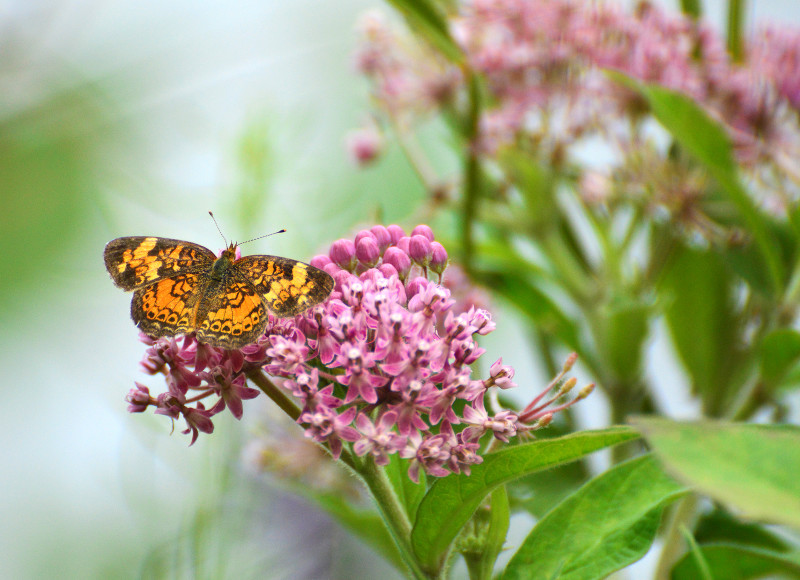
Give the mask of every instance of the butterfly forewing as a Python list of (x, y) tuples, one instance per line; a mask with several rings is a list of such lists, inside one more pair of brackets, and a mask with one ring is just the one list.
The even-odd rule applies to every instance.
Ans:
[(234, 263), (234, 267), (250, 281), (258, 293), (262, 295), (268, 309), (277, 317), (291, 317), (325, 300), (330, 294), (334, 286), (334, 279), (324, 271), (299, 261), (276, 256), (254, 255), (244, 257)]
[(162, 278), (170, 277), (183, 272), (209, 270), (216, 257), (212, 251), (200, 245), (179, 240), (145, 236), (122, 237), (113, 240), (106, 245), (104, 253), (105, 265), (115, 284), (125, 290), (132, 290), (146, 286)]

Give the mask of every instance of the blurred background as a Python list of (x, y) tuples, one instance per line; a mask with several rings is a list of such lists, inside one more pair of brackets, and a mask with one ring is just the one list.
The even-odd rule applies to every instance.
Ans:
[[(269, 253), (305, 260), (362, 225), (398, 223), (410, 229), (426, 216), (415, 213), (425, 193), (395, 147), (375, 166), (362, 171), (349, 161), (343, 142), (348, 129), (361, 125), (369, 108), (364, 84), (351, 65), (358, 15), (383, 3), (364, 0), (274, 2), (141, 2), (20, 0), (0, 3), (0, 273), (0, 363), (6, 369), (0, 423), (3, 468), (0, 477), (0, 576), (6, 578), (261, 577), (267, 569), (277, 578), (392, 577), (393, 572), (311, 506), (249, 472), (242, 458), (243, 443), (262, 420), (263, 397), (247, 403), (242, 422), (220, 414), (214, 436), (202, 436), (194, 447), (161, 416), (127, 414), (124, 398), (136, 379), (161, 392), (164, 383), (141, 373), (138, 364), (144, 349), (128, 316), (130, 296), (113, 287), (103, 266), (102, 248), (109, 239), (132, 234), (183, 238), (217, 250), (223, 243), (206, 212), (213, 210), (227, 238), (242, 240), (286, 227), (289, 233), (252, 243), (244, 253)], [(536, 390), (547, 378), (530, 365), (519, 327), (500, 309), (487, 360), (502, 356), (517, 368), (516, 382)], [(763, 19), (800, 22), (800, 9), (795, 0), (769, 0), (749, 3), (748, 27)], [(583, 407), (585, 426), (606, 424), (601, 396)], [(722, 15), (718, 2), (705, 2), (708, 16)], [(655, 345), (652, 365), (664, 356)]]

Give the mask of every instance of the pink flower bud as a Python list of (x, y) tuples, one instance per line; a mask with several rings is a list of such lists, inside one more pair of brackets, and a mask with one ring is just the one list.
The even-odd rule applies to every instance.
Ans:
[(395, 267), (391, 264), (385, 262), (380, 265), (378, 269), (382, 274), (387, 279), (393, 276), (399, 276), (398, 272)]
[(432, 253), (429, 266), (432, 271), (441, 275), (447, 266), (448, 259), (448, 255), (445, 249), (440, 242), (433, 241), (431, 244)]
[(432, 255), (432, 250), (431, 241), (423, 235), (418, 234), (411, 236), (409, 244), (409, 256), (414, 262), (423, 267), (427, 267), (430, 262)]
[(421, 235), (427, 238), (430, 242), (434, 242), (434, 235), (432, 230), (429, 226), (424, 224), (421, 224), (416, 226), (413, 230), (411, 234), (412, 238), (415, 235)]
[(357, 243), (356, 250), (356, 257), (360, 263), (369, 268), (376, 266), (380, 255), (380, 253), (377, 242), (372, 236), (365, 236)]
[(126, 397), (126, 400), (129, 404), (128, 411), (132, 413), (145, 411), (149, 405), (151, 400), (148, 387), (145, 386), (135, 381), (136, 388), (131, 389)]
[(329, 254), (331, 260), (341, 268), (348, 271), (353, 271), (357, 264), (355, 253), (355, 244), (350, 239), (339, 239), (332, 244)]
[(371, 228), (370, 231), (375, 237), (382, 254), (392, 243), (392, 237), (387, 228), (381, 225), (376, 225)]
[(409, 300), (414, 296), (424, 289), (428, 288), (429, 282), (425, 277), (419, 276), (408, 282), (406, 286), (406, 294)]
[(360, 240), (366, 237), (369, 237), (373, 239), (376, 239), (374, 234), (369, 230), (360, 230), (356, 235), (354, 241), (354, 242), (356, 246), (357, 247)]
[(410, 237), (405, 236), (401, 238), (396, 242), (396, 247), (406, 253), (409, 253)]
[(324, 270), (327, 265), (332, 263), (331, 259), (326, 255), (316, 255), (311, 260), (309, 264), (319, 269)]
[(393, 224), (386, 227), (390, 235), (392, 245), (396, 245), (400, 239), (406, 236), (404, 230), (398, 225)]
[(393, 266), (401, 280), (405, 280), (411, 268), (411, 261), (407, 253), (396, 247), (389, 247), (384, 254), (383, 263)]
[(383, 137), (376, 127), (372, 126), (356, 129), (349, 132), (345, 139), (346, 147), (350, 157), (353, 162), (360, 166), (365, 166), (376, 160), (383, 150)]

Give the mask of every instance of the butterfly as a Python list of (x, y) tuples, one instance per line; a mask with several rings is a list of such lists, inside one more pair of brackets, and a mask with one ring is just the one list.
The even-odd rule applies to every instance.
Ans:
[(228, 349), (237, 349), (254, 342), (265, 332), (269, 312), (278, 317), (292, 317), (326, 300), (334, 288), (334, 280), (328, 273), (307, 264), (287, 258), (263, 255), (252, 255), (235, 259), (237, 244), (231, 243), (219, 256), (203, 246), (185, 241), (156, 237), (134, 236), (114, 239), (107, 244), (104, 251), (105, 265), (115, 285), (125, 290), (134, 292), (131, 307), (131, 317), (141, 331), (152, 337), (170, 336), (195, 332), (199, 342)]

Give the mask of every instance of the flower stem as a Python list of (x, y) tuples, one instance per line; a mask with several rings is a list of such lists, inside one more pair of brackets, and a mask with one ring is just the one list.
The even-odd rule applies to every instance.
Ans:
[(727, 31), (727, 48), (734, 62), (741, 62), (743, 57), (743, 46), (742, 33), (744, 16), (745, 0), (729, 0), (728, 8)]
[(373, 497), (388, 530), (394, 539), (399, 551), (413, 578), (426, 580), (438, 578), (440, 574), (429, 574), (422, 569), (415, 556), (411, 542), (412, 525), (384, 470), (371, 460), (366, 460), (358, 471)]
[(256, 386), (278, 405), (279, 408), (295, 421), (300, 417), (301, 411), (291, 399), (268, 378), (264, 372), (259, 369), (253, 369), (247, 373), (247, 378), (253, 382)]
[[(296, 405), (292, 399), (273, 383), (261, 369), (254, 369), (246, 373), (248, 378), (263, 392), (278, 405), (279, 408), (295, 421), (300, 417), (301, 411)], [(360, 472), (356, 465), (352, 454), (346, 448), (343, 449), (339, 458), (343, 463), (356, 472)], [(322, 445), (330, 452), (330, 447), (327, 443)]]
[(668, 580), (671, 575), (671, 571), (684, 545), (684, 539), (681, 533), (682, 526), (691, 527), (686, 524), (696, 517), (696, 511), (698, 504), (698, 497), (692, 494), (678, 501), (670, 515), (664, 536), (664, 545), (654, 575), (655, 580)]
[(461, 236), (462, 240), (462, 265), (468, 274), (472, 273), (474, 256), (474, 224), (480, 191), (480, 167), (477, 148), (477, 140), (480, 115), (480, 90), (476, 76), (465, 67), (464, 75), (468, 85), (469, 95), (469, 107), (467, 121), (464, 130), (467, 146), (464, 174), (462, 228)]

